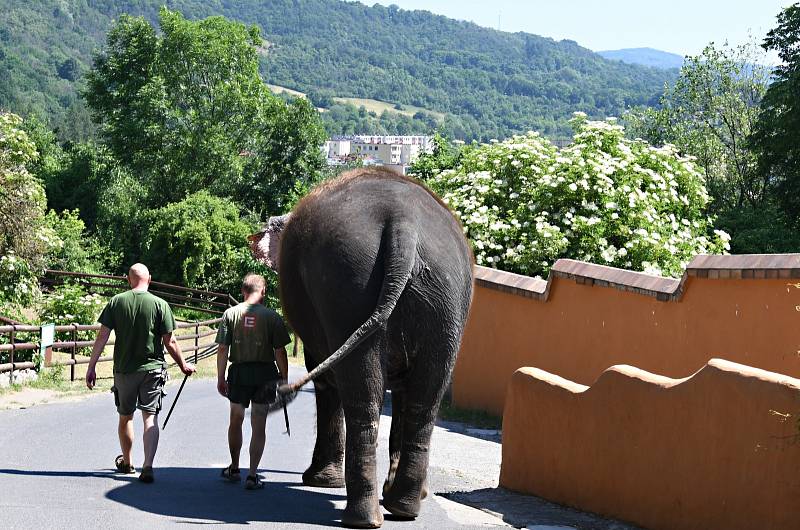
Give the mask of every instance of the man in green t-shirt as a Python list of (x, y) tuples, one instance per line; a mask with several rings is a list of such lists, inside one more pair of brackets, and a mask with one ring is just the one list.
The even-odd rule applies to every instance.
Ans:
[(115, 340), (113, 360), (114, 384), (112, 388), (119, 417), (118, 432), (122, 454), (117, 457), (115, 464), (117, 470), (123, 473), (134, 473), (131, 456), (134, 435), (133, 416), (136, 407), (142, 412), (143, 428), (144, 461), (139, 480), (150, 484), (154, 479), (152, 466), (158, 443), (159, 435), (157, 415), (161, 408), (162, 390), (166, 379), (165, 348), (185, 375), (191, 375), (195, 370), (194, 366), (184, 360), (179, 346), (173, 334), (176, 326), (172, 311), (166, 302), (148, 292), (151, 277), (146, 266), (138, 263), (129, 268), (128, 279), (131, 290), (114, 296), (105, 307), (98, 320), (101, 325), (96, 337), (86, 376), (87, 388), (92, 389), (96, 382), (96, 363), (104, 349), (112, 329), (115, 333)]
[[(242, 427), (246, 409), (252, 400), (253, 405), (251, 416), (250, 466), (245, 485), (247, 489), (260, 489), (263, 484), (257, 472), (266, 441), (266, 420), (269, 404), (276, 400), (276, 389), (280, 380), (286, 381), (288, 373), (288, 361), (285, 347), (290, 341), (284, 322), (278, 314), (262, 305), (266, 284), (264, 277), (249, 273), (243, 280), (242, 291), (244, 302), (225, 311), (221, 320), (216, 339), (218, 345), (217, 356), (218, 392), (230, 400), (230, 419), (228, 434), (231, 465), (222, 471), (223, 478), (232, 481), (240, 481), (239, 458), (242, 445)], [(230, 358), (231, 364), (226, 377), (227, 362)]]

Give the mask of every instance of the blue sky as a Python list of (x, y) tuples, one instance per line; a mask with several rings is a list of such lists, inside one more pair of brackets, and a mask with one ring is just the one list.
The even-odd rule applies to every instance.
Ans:
[[(404, 9), (422, 9), (453, 18), (472, 21), (480, 25), (495, 28), (505, 31), (523, 31), (557, 39), (571, 39), (592, 50), (601, 50), (640, 47), (650, 47), (682, 55), (699, 53), (708, 42), (739, 44), (747, 40), (750, 32), (760, 41), (767, 32), (775, 26), (775, 18), (781, 8), (791, 5), (794, 1), (766, 0), (675, 0), (668, 1), (627, 0), (377, 0), (382, 5), (396, 4)], [(375, 2), (369, 0), (360, 0), (370, 5)]]

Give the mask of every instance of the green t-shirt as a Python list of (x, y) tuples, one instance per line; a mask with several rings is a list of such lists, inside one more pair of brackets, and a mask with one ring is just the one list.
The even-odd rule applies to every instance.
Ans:
[(274, 366), (275, 361), (274, 350), (286, 346), (290, 341), (289, 334), (282, 319), (275, 311), (271, 310), (260, 304), (242, 303), (225, 311), (221, 320), (216, 338), (216, 343), (229, 346), (229, 359), (231, 363), (267, 363)]
[(153, 370), (164, 366), (164, 354), (161, 336), (175, 330), (175, 319), (169, 306), (164, 300), (145, 291), (136, 291), (130, 290), (113, 297), (106, 306), (99, 317), (98, 322), (115, 331), (115, 340), (113, 360), (115, 373), (129, 373)]

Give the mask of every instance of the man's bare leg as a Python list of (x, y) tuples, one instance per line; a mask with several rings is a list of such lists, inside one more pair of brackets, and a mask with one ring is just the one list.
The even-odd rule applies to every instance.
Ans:
[(134, 436), (133, 415), (120, 415), (119, 417), (118, 432), (119, 440), (123, 459), (125, 464), (132, 465), (132, 448)]
[(144, 462), (143, 467), (152, 467), (158, 444), (159, 438), (159, 428), (157, 422), (157, 415), (142, 411), (142, 415), (144, 427), (143, 439), (145, 459)]
[(235, 403), (230, 403), (230, 420), (228, 430), (228, 438), (231, 461), (231, 466), (234, 470), (239, 468), (239, 459), (243, 441), (242, 438), (242, 426), (245, 415), (245, 409), (241, 404)]
[(266, 430), (267, 408), (266, 404), (257, 404), (253, 403), (251, 411), (251, 427), (252, 431), (250, 445), (250, 461), (249, 476), (256, 476), (265, 446), (266, 438)]

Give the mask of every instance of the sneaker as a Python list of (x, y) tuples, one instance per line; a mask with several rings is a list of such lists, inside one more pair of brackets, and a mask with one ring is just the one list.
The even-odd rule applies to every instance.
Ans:
[(245, 482), (245, 489), (250, 490), (264, 489), (264, 484), (259, 476), (257, 474), (256, 476), (248, 475)]

